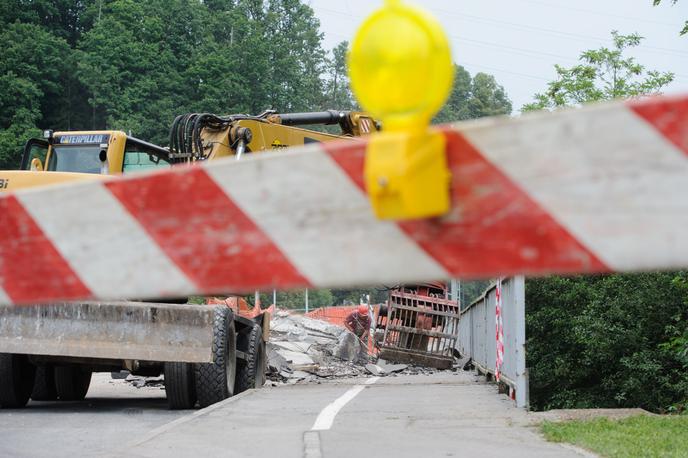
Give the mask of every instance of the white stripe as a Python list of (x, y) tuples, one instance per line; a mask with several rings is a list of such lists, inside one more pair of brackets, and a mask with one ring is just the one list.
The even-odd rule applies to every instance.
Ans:
[[(90, 183), (85, 186), (81, 184), (61, 188), (59, 192), (27, 192), (16, 195), (40, 227), (85, 284), (99, 298), (115, 299), (144, 293), (163, 296), (185, 296), (195, 289), (190, 281), (162, 251), (114, 196), (103, 186)], [(147, 295), (138, 299), (153, 298)]]
[(367, 197), (329, 156), (316, 146), (298, 151), (281, 153), (257, 164), (249, 157), (243, 162), (210, 167), (206, 170), (237, 204), (278, 246), (299, 271), (315, 285), (341, 286), (355, 284), (362, 285), (449, 278), (447, 272), (392, 222), (377, 220), (373, 214)]
[(9, 304), (13, 302), (10, 299), (10, 298), (1, 286), (0, 287), (0, 304)]
[(461, 129), (471, 142), (494, 164), (510, 177), (579, 240), (611, 268), (617, 270), (637, 270), (685, 266), (688, 255), (688, 237), (684, 236), (688, 223), (688, 158), (648, 124), (623, 105), (603, 105), (564, 113), (528, 116), (496, 126), (500, 121), (479, 122)]
[[(331, 403), (326, 406), (320, 413), (316, 419), (310, 431), (317, 431), (328, 430), (331, 428), (336, 416), (343, 407), (365, 389), (365, 385), (355, 385), (341, 396)], [(366, 381), (366, 385), (374, 384), (378, 380), (377, 376)]]

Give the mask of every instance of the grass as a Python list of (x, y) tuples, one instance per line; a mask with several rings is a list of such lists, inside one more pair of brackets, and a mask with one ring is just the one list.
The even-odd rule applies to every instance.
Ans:
[(542, 429), (545, 436), (548, 440), (555, 442), (567, 442), (594, 452), (605, 457), (688, 457), (688, 415), (676, 416), (644, 416), (640, 415), (620, 420), (611, 420), (604, 418), (582, 421), (571, 421), (559, 423), (544, 423)]

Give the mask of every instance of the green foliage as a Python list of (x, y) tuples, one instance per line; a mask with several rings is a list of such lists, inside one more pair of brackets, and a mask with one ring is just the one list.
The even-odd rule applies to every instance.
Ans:
[(612, 35), (614, 44), (612, 48), (603, 47), (596, 50), (589, 50), (582, 53), (579, 59), (581, 63), (569, 69), (555, 64), (557, 79), (549, 83), (546, 91), (535, 95), (535, 101), (522, 107), (522, 112), (544, 109), (552, 109), (570, 106), (576, 106), (590, 102), (620, 98), (626, 98), (659, 93), (662, 88), (673, 81), (674, 76), (671, 72), (648, 71), (632, 57), (626, 57), (624, 54), (627, 49), (638, 46), (643, 38), (636, 34), (622, 35), (613, 30)]
[(673, 416), (653, 417), (641, 415), (615, 421), (604, 418), (582, 421), (572, 421), (560, 423), (544, 423), (541, 429), (548, 440), (556, 442), (568, 442), (592, 451), (606, 457), (685, 457), (687, 453), (686, 445), (688, 441), (688, 416)]
[(684, 404), (688, 398), (688, 373), (686, 363), (675, 349), (667, 345), (688, 332), (688, 296), (684, 287), (685, 273), (645, 273), (632, 275), (562, 277), (528, 280), (526, 287), (527, 364), (529, 368), (531, 405), (536, 409), (610, 407), (640, 407), (657, 411)]
[(460, 302), (462, 307), (466, 307), (470, 305), (473, 301), (482, 296), (482, 295), (492, 282), (489, 280), (476, 280), (474, 281), (461, 282), (460, 286), (461, 292)]
[[(688, 33), (688, 21), (686, 21), (683, 28), (680, 32), (681, 35), (684, 35)], [(661, 2), (663, 0), (653, 0), (653, 4), (654, 6), (658, 6)], [(670, 0), (672, 5), (675, 5), (678, 1), (679, 0)]]
[(503, 87), (498, 84), (493, 76), (483, 73), (478, 73), (473, 77), (461, 65), (455, 65), (455, 80), (448, 101), (432, 122), (441, 123), (486, 117), (484, 116), (507, 115), (512, 112), (512, 105)]
[[(278, 307), (288, 309), (305, 310), (305, 290), (291, 290), (289, 291), (278, 291), (276, 299)], [(312, 310), (323, 307), (328, 307), (334, 305), (334, 298), (332, 292), (328, 289), (308, 289), (308, 295), (309, 309)], [(265, 308), (273, 303), (273, 298), (272, 293), (266, 293), (264, 292), (260, 294), (261, 307)], [(254, 294), (245, 298), (249, 304), (253, 305), (255, 302)]]
[(335, 107), (338, 109), (357, 109), (357, 105), (350, 88), (346, 64), (346, 58), (349, 45), (348, 41), (342, 41), (332, 51), (332, 57), (327, 61), (328, 75), (325, 85), (325, 105), (329, 107)]
[[(340, 43), (328, 54), (323, 48), (319, 22), (308, 4), (299, 0), (0, 0), (0, 38), (4, 46), (0, 67), (0, 168), (14, 168), (19, 164), (23, 142), (41, 129), (67, 130), (120, 129), (154, 143), (165, 145), (170, 125), (175, 116), (189, 112), (236, 113), (259, 113), (266, 109), (274, 109), (282, 112), (357, 108), (350, 91), (346, 68), (347, 42)], [(499, 106), (507, 98), (490, 75), (477, 75), (469, 81), (471, 96), (454, 100), (453, 110), (463, 109), (459, 104), (467, 103), (461, 119), (501, 112)]]

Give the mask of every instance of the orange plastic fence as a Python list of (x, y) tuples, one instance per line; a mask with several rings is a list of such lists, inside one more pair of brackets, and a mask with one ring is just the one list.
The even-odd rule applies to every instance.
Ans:
[[(304, 315), (313, 319), (318, 319), (341, 327), (345, 327), (344, 323), (347, 316), (359, 307), (357, 304), (352, 306), (342, 306), (318, 308)], [(367, 347), (368, 354), (372, 355), (377, 352), (375, 351), (373, 337), (369, 335), (367, 343), (364, 343)], [(373, 305), (373, 314), (376, 318), (379, 309), (379, 305)]]

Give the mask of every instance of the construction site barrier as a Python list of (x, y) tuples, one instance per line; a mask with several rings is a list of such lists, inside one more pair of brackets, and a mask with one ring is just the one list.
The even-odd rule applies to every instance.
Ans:
[(486, 278), (501, 275), (600, 272), (674, 268), (688, 266), (688, 113), (688, 95), (597, 105), (579, 109), (461, 123), (441, 128), (447, 140), (446, 156), (451, 174), (451, 211), (439, 218), (399, 222), (378, 220), (373, 216), (363, 183), (366, 140), (347, 140), (237, 160), (229, 159), (142, 175), (5, 194), (0, 197), (0, 304), (18, 304), (63, 300), (180, 297), (303, 287), (309, 288), (398, 283), (453, 278)]
[[(520, 276), (501, 279), (485, 291), (483, 295), (461, 312), (458, 337), (456, 348), (462, 356), (471, 358), (474, 366), (481, 372), (497, 379), (508, 386), (518, 407), (526, 407), (528, 403), (528, 378), (526, 368), (525, 339), (525, 278)], [(498, 291), (500, 295), (500, 314), (497, 313)], [(501, 344), (501, 355), (497, 350)]]

